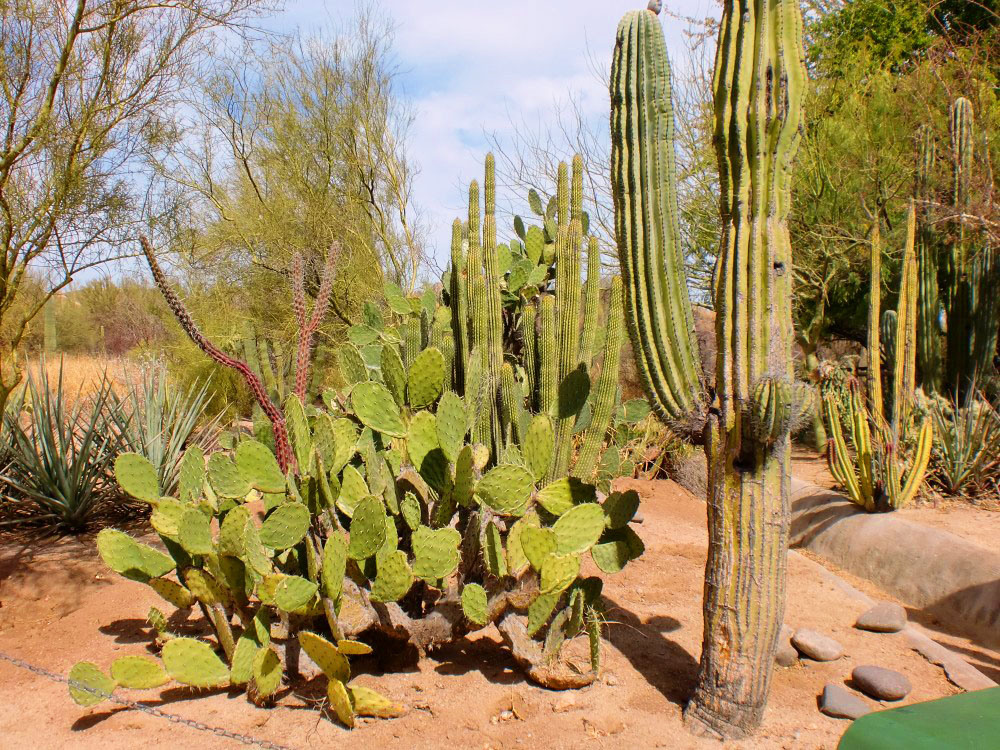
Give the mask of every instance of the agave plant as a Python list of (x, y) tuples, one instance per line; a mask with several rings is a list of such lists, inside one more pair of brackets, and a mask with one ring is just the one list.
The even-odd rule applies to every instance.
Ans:
[(970, 395), (963, 406), (941, 398), (931, 399), (929, 408), (935, 424), (938, 440), (932, 455), (930, 472), (933, 482), (946, 494), (953, 496), (970, 496), (1000, 481), (1000, 415), (986, 399)]
[(58, 380), (53, 390), (43, 365), (37, 376), (28, 375), (24, 397), (30, 405), (27, 421), (19, 420), (10, 413), (3, 415), (10, 442), (10, 463), (0, 477), (7, 496), (7, 524), (42, 522), (73, 531), (83, 530), (91, 521), (112, 487), (111, 476), (112, 463), (122, 448), (121, 437), (108, 427), (108, 414), (118, 408), (111, 400), (111, 383), (105, 375), (90, 399), (78, 399), (74, 405), (69, 405), (64, 395), (62, 368), (60, 364)]
[(159, 485), (168, 494), (176, 490), (179, 478), (180, 460), (186, 446), (193, 443), (204, 444), (210, 442), (218, 432), (218, 418), (212, 419), (200, 431), (197, 425), (205, 414), (210, 399), (209, 382), (194, 382), (185, 390), (168, 385), (165, 367), (156, 367), (144, 372), (140, 381), (129, 383), (124, 396), (110, 392), (110, 402), (113, 406), (108, 413), (114, 429), (119, 434), (129, 450), (145, 457), (156, 468)]

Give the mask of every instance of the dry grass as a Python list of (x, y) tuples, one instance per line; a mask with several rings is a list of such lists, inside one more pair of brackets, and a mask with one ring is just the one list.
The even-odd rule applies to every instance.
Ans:
[[(58, 381), (61, 361), (63, 373), (63, 393), (68, 405), (72, 405), (81, 399), (85, 399), (95, 392), (105, 375), (109, 378), (116, 393), (123, 394), (128, 380), (137, 380), (141, 375), (142, 367), (135, 361), (122, 357), (110, 357), (64, 354), (66, 355), (51, 355), (45, 359), (44, 364), (50, 387), (54, 389)], [(33, 359), (28, 363), (28, 368), (32, 375), (37, 377), (42, 365), (41, 359)]]

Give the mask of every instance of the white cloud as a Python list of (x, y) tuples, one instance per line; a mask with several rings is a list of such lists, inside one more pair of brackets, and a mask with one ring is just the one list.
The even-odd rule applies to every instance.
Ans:
[[(402, 89), (411, 97), (416, 116), (409, 138), (410, 155), (421, 168), (415, 184), (415, 197), (430, 225), (430, 248), (440, 260), (446, 257), (452, 220), (465, 211), (464, 185), (481, 174), (486, 147), (484, 130), (505, 141), (513, 134), (512, 122), (538, 122), (553, 118), (557, 101), (576, 94), (587, 114), (603, 125), (607, 118), (607, 91), (592, 67), (606, 68), (610, 63), (617, 23), (624, 12), (642, 7), (642, 0), (590, 0), (583, 2), (546, 2), (542, 0), (501, 0), (497, 2), (446, 0), (399, 2), (386, 0), (382, 6), (397, 24), (395, 50), (402, 73)], [(318, 0), (291, 0), (278, 23), (309, 28), (325, 12), (351, 13), (347, 2), (327, 6)], [(716, 0), (674, 0), (667, 5), (676, 14), (697, 18), (718, 14)], [(664, 15), (664, 27), (673, 58), (678, 62), (683, 55), (685, 23)]]

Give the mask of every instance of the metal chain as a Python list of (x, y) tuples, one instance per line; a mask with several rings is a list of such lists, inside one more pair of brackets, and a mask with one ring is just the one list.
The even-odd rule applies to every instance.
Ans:
[(233, 740), (246, 745), (256, 746), (270, 750), (292, 750), (289, 747), (228, 730), (224, 728), (211, 726), (195, 720), (189, 719), (134, 701), (130, 701), (63, 676), (29, 663), (21, 659), (0, 652), (0, 660), (6, 661), (18, 667), (51, 680), (65, 684), (74, 689), (89, 693), (104, 700), (126, 707), (138, 710), (174, 723), (187, 726), (197, 730), (211, 733), (217, 736)]

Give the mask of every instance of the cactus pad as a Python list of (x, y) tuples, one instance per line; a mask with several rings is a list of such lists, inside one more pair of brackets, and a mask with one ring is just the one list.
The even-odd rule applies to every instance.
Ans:
[(365, 480), (354, 466), (349, 465), (344, 467), (341, 479), (341, 489), (337, 504), (339, 509), (351, 518), (357, 506), (360, 501), (371, 494)]
[(116, 480), (123, 491), (135, 498), (152, 504), (156, 503), (160, 496), (159, 484), (156, 470), (146, 458), (135, 453), (123, 453), (116, 458), (114, 468)]
[(327, 695), (330, 706), (340, 722), (349, 728), (353, 728), (355, 724), (353, 707), (347, 689), (342, 681), (335, 679), (330, 679), (327, 689)]
[(608, 496), (603, 505), (604, 511), (607, 518), (607, 526), (611, 529), (623, 528), (631, 521), (638, 509), (640, 502), (640, 497), (634, 489), (623, 492), (614, 492)]
[(245, 551), (246, 525), (252, 523), (249, 511), (244, 506), (237, 506), (227, 513), (220, 524), (218, 540), (218, 554), (234, 557), (242, 557)]
[(329, 679), (344, 682), (350, 679), (350, 666), (348, 660), (333, 643), (314, 633), (307, 631), (299, 631), (298, 638), (301, 647)]
[(373, 653), (373, 648), (364, 642), (348, 639), (340, 639), (337, 644), (337, 648), (340, 653), (346, 656), (357, 655), (367, 655)]
[(385, 539), (385, 513), (384, 506), (379, 499), (369, 496), (359, 502), (355, 510), (350, 526), (350, 537), (348, 547), (348, 557), (357, 560), (363, 560), (373, 556)]
[(281, 493), (285, 491), (285, 477), (281, 471), (274, 455), (268, 447), (255, 440), (243, 440), (238, 445), (235, 454), (235, 465), (241, 477), (249, 483), (252, 488), (264, 493)]
[(180, 522), (183, 516), (192, 506), (170, 498), (161, 498), (155, 506), (150, 518), (151, 525), (160, 535), (176, 541), (179, 533)]
[(176, 681), (189, 686), (204, 688), (223, 686), (227, 684), (229, 679), (229, 669), (208, 644), (192, 638), (178, 637), (170, 640), (164, 645), (161, 655), (166, 672)]
[(346, 418), (333, 419), (333, 427), (335, 438), (335, 447), (333, 461), (327, 468), (333, 476), (340, 472), (355, 453), (358, 439), (358, 431), (354, 422)]
[(503, 542), (500, 531), (494, 522), (490, 521), (486, 529), (483, 551), (487, 569), (491, 575), (499, 578), (507, 575), (506, 557)]
[(537, 493), (537, 502), (550, 513), (561, 516), (577, 504), (584, 503), (593, 503), (596, 498), (596, 488), (592, 485), (583, 482), (579, 479), (574, 477), (563, 477), (552, 482)]
[(471, 583), (466, 585), (462, 590), (461, 601), (463, 612), (466, 618), (478, 625), (485, 625), (487, 621), (488, 598), (486, 590), (480, 585), (475, 583)]
[(522, 528), (520, 535), (520, 545), (527, 560), (536, 571), (540, 571), (545, 560), (557, 550), (557, 539), (555, 533), (550, 529), (543, 529), (534, 524)]
[(585, 503), (573, 507), (561, 516), (551, 528), (556, 537), (556, 554), (564, 555), (584, 552), (596, 543), (604, 530), (605, 526), (605, 514), (602, 506), (596, 503)]
[(517, 577), (528, 564), (528, 560), (523, 550), (521, 536), (526, 526), (540, 527), (540, 522), (536, 513), (530, 512), (513, 524), (507, 536), (507, 561), (508, 571), (510, 575)]
[(569, 554), (563, 555), (551, 554), (543, 562), (540, 575), (541, 579), (540, 589), (542, 594), (558, 593), (564, 590), (577, 579), (580, 569), (580, 558), (578, 554)]
[(538, 631), (548, 620), (555, 608), (560, 598), (561, 592), (554, 592), (556, 593), (542, 594), (538, 595), (531, 603), (528, 608), (527, 635), (534, 636)]
[(125, 656), (117, 659), (111, 665), (111, 676), (118, 685), (130, 689), (152, 689), (163, 685), (170, 679), (160, 664), (151, 658), (143, 656)]
[(417, 470), (421, 471), (426, 457), (430, 452), (439, 447), (437, 428), (437, 419), (433, 413), (426, 411), (421, 411), (414, 415), (410, 422), (407, 432), (407, 448), (411, 462)]
[(282, 550), (293, 547), (303, 539), (308, 531), (311, 520), (309, 509), (305, 505), (295, 502), (291, 502), (280, 505), (265, 519), (259, 531), (259, 537), (262, 544), (271, 549)]
[(395, 550), (384, 556), (380, 555), (377, 561), (377, 575), (371, 589), (371, 598), (377, 601), (384, 602), (397, 601), (405, 596), (409, 591), (413, 582), (413, 573), (408, 563), (406, 552)]
[(541, 480), (547, 472), (551, 463), (554, 450), (554, 428), (551, 419), (546, 415), (540, 414), (533, 417), (526, 431), (522, 447), (522, 451), (532, 475), (536, 481)]
[(289, 575), (283, 577), (276, 587), (274, 597), (275, 605), (284, 612), (295, 612), (308, 606), (318, 591), (318, 585), (314, 582), (299, 576)]
[(440, 350), (434, 347), (430, 347), (420, 352), (410, 365), (407, 376), (407, 401), (412, 408), (424, 408), (429, 406), (442, 394), (445, 372), (445, 362), (444, 357)]
[(486, 505), (499, 514), (510, 516), (520, 516), (525, 513), (533, 485), (531, 476), (525, 468), (511, 464), (501, 464), (488, 471), (476, 485), (475, 492)]
[(162, 577), (174, 569), (174, 561), (168, 556), (152, 548), (137, 542), (123, 532), (111, 529), (104, 529), (98, 534), (97, 543), (98, 550), (105, 564), (114, 571), (130, 579), (145, 582), (149, 579)]
[(473, 446), (465, 445), (460, 451), (455, 463), (455, 472), (452, 496), (454, 502), (458, 505), (464, 507), (469, 507), (472, 503), (475, 485)]
[(191, 593), (197, 600), (207, 605), (224, 604), (229, 602), (230, 597), (228, 593), (211, 574), (204, 570), (196, 568), (188, 568), (183, 573), (184, 582)]
[(448, 391), (441, 398), (436, 411), (437, 420), (436, 425), (439, 444), (446, 458), (451, 462), (455, 462), (463, 446), (464, 439), (466, 434), (467, 418), (464, 402), (453, 391)]
[(240, 472), (233, 461), (221, 453), (215, 453), (210, 456), (208, 463), (208, 478), (212, 488), (222, 498), (242, 499), (250, 492), (251, 486), (247, 480)]
[(356, 715), (380, 718), (394, 718), (405, 714), (405, 708), (401, 705), (392, 701), (374, 690), (361, 686), (347, 686), (353, 710)]
[(451, 527), (434, 530), (421, 525), (412, 535), (412, 544), (415, 557), (414, 571), (417, 576), (429, 581), (435, 581), (446, 578), (458, 568), (459, 554), (458, 548), (461, 541), (461, 536), (458, 531)]
[(380, 383), (368, 382), (357, 385), (352, 391), (351, 398), (354, 411), (359, 420), (366, 426), (383, 434), (395, 437), (401, 437), (405, 435), (406, 431), (400, 415), (399, 408), (389, 391)]
[(210, 519), (199, 509), (190, 506), (181, 517), (178, 527), (177, 539), (183, 549), (190, 555), (206, 555), (211, 553), (214, 548), (210, 523)]
[(185, 451), (179, 465), (179, 482), (178, 487), (179, 497), (182, 502), (194, 502), (201, 497), (206, 475), (204, 452), (198, 445), (191, 445)]
[(397, 346), (393, 344), (383, 347), (380, 357), (380, 369), (384, 383), (392, 395), (397, 405), (401, 407), (405, 405), (406, 375), (404, 366)]
[(116, 686), (115, 681), (107, 676), (93, 662), (79, 662), (71, 668), (68, 678), (71, 682), (69, 689), (72, 699), (79, 705), (86, 707), (96, 705), (105, 700), (105, 696), (91, 692), (96, 691), (109, 695), (113, 692)]
[(360, 352), (354, 345), (345, 342), (337, 351), (338, 366), (342, 377), (349, 386), (368, 381), (368, 370)]
[(253, 660), (252, 669), (253, 679), (259, 696), (268, 697), (274, 694), (280, 685), (282, 674), (282, 665), (279, 657), (273, 646), (269, 645), (257, 650)]
[(347, 542), (341, 531), (335, 531), (330, 534), (324, 546), (321, 572), (323, 585), (323, 591), (325, 596), (335, 601), (340, 597), (347, 563)]
[(171, 580), (163, 578), (153, 578), (147, 582), (153, 590), (165, 600), (174, 606), (179, 609), (185, 609), (193, 605), (194, 601), (194, 597), (188, 589)]
[(623, 569), (628, 562), (639, 557), (644, 550), (644, 545), (636, 533), (630, 527), (625, 527), (605, 533), (600, 542), (591, 549), (591, 555), (598, 568), (607, 573), (616, 573)]
[(416, 529), (421, 523), (422, 519), (422, 508), (419, 501), (412, 492), (406, 492), (404, 498), (401, 502), (400, 507), (401, 513), (407, 525), (411, 531)]

